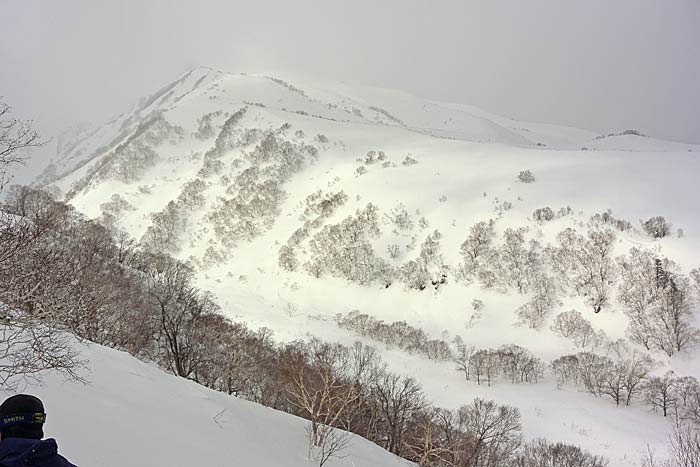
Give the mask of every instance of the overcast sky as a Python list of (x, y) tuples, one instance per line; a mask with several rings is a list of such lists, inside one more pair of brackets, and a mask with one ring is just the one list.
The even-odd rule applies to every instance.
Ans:
[(0, 14), (3, 18), (0, 46), (0, 94), (23, 117), (32, 118), (47, 136), (76, 122), (100, 123), (122, 111), (192, 66), (205, 65), (231, 72), (285, 70), (348, 83), (401, 89), (426, 98), (473, 104), (493, 112), (522, 119), (566, 124), (603, 132), (634, 128), (658, 137), (700, 143), (700, 0), (398, 0), (306, 1), (302, 0), (194, 1), (0, 0)]

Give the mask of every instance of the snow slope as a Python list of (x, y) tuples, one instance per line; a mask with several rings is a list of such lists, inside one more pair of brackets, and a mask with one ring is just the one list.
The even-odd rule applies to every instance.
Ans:
[[(485, 290), (450, 279), (439, 291), (360, 285), (328, 276), (316, 278), (301, 269), (291, 273), (280, 268), (277, 252), (303, 223), (304, 200), (319, 189), (326, 193), (345, 191), (349, 198), (322, 225), (336, 224), (370, 202), (378, 207), (382, 234), (371, 242), (376, 252), (397, 266), (416, 257), (419, 244), (436, 228), (442, 233), (441, 251), (447, 264), (455, 268), (461, 260), (458, 250), (473, 223), (494, 218), (499, 234), (507, 227), (529, 227), (528, 237), (546, 245), (566, 226), (585, 233), (590, 216), (612, 209), (615, 216), (639, 225), (639, 220), (662, 214), (685, 233), (682, 238), (670, 237), (655, 241), (637, 231), (617, 233), (616, 254), (626, 253), (633, 245), (654, 249), (676, 261), (686, 270), (700, 266), (700, 218), (695, 207), (699, 196), (700, 146), (629, 135), (598, 138), (590, 131), (539, 123), (519, 122), (464, 105), (427, 101), (396, 91), (323, 83), (303, 77), (232, 74), (201, 68), (185, 74), (125, 114), (77, 142), (56, 161), (53, 187), (65, 193), (80, 181), (69, 202), (92, 218), (101, 216), (101, 205), (117, 194), (131, 206), (118, 214), (117, 225), (139, 239), (152, 224), (152, 216), (177, 198), (185, 184), (198, 178), (205, 180), (202, 205), (188, 211), (178, 238), (178, 258), (191, 260), (199, 269), (199, 285), (214, 292), (227, 315), (255, 327), (268, 326), (281, 341), (312, 335), (348, 343), (360, 337), (335, 325), (334, 316), (354, 309), (389, 322), (400, 320), (448, 341), (457, 336), (481, 348), (517, 343), (547, 361), (578, 350), (550, 331), (548, 322), (540, 331), (514, 325), (514, 310), (527, 300), (528, 296)], [(666, 421), (640, 404), (625, 408), (570, 388), (557, 388), (551, 378), (537, 385), (514, 385), (500, 382), (490, 388), (463, 381), (450, 363), (437, 363), (368, 341), (382, 349), (393, 370), (415, 375), (435, 403), (453, 409), (479, 395), (522, 408), (525, 437), (540, 436), (573, 443), (612, 459), (612, 465), (635, 465), (647, 444), (661, 448), (669, 431)], [(202, 161), (227, 117), (242, 108), (247, 109), (235, 128), (273, 130), (289, 124), (282, 137), (295, 144), (314, 145), (319, 155), (281, 185), (285, 193), (271, 224), (257, 237), (226, 246), (218, 239), (209, 215), (231, 196), (232, 181), (248, 166), (240, 164), (256, 143), (224, 151), (220, 173), (202, 177)], [(140, 123), (155, 112), (184, 130), (177, 138), (152, 145), (158, 160), (130, 180), (87, 175), (135, 133)], [(624, 338), (627, 320), (620, 308), (614, 305), (595, 316), (579, 297), (564, 297), (553, 314), (576, 308), (611, 338)], [(658, 372), (673, 368), (678, 374), (700, 376), (700, 360), (693, 354), (669, 358), (657, 353)], [(541, 226), (531, 219), (533, 210), (547, 206), (555, 209), (571, 206), (572, 213)], [(386, 217), (399, 205), (409, 213), (413, 227), (398, 232)], [(201, 116), (217, 111), (214, 134), (203, 139), (194, 137)], [(486, 303), (481, 319), (467, 327), (474, 298)], [(358, 162), (370, 151), (384, 151), (388, 165)], [(517, 183), (516, 176), (527, 168), (536, 175), (534, 184)], [(297, 252), (300, 263), (308, 260), (311, 246), (304, 240)], [(386, 252), (389, 244), (399, 245), (400, 257), (390, 260)], [(215, 262), (207, 259), (211, 251), (220, 256)], [(418, 163), (404, 166), (407, 155)]]
[[(81, 345), (81, 357), (88, 361), (86, 371), (87, 384), (69, 383), (54, 375), (48, 375), (42, 387), (24, 389), (43, 400), (48, 415), (44, 428), (45, 436), (57, 438), (60, 453), (79, 466), (122, 467), (166, 467), (218, 466), (307, 467), (314, 464), (306, 458), (305, 420), (205, 388), (193, 382), (170, 375), (125, 353), (97, 345)], [(354, 435), (345, 458), (330, 460), (327, 465), (342, 467), (366, 466), (371, 467), (395, 467), (412, 465), (362, 438)]]

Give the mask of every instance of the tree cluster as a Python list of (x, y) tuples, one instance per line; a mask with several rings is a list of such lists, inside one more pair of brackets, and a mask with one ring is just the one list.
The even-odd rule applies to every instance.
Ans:
[(344, 191), (333, 193), (324, 194), (321, 189), (307, 197), (304, 202), (305, 206), (303, 215), (300, 217), (303, 222), (302, 227), (298, 228), (289, 238), (286, 245), (283, 245), (278, 252), (278, 262), (281, 268), (288, 271), (296, 271), (299, 265), (295, 250), (300, 246), (302, 242), (308, 238), (312, 229), (317, 229), (323, 226), (325, 220), (332, 216), (336, 210), (347, 202), (348, 198)]
[[(430, 406), (416, 380), (388, 372), (374, 349), (358, 343), (349, 347), (315, 341), (275, 345), (268, 330), (253, 331), (224, 317), (210, 294), (193, 286), (193, 270), (184, 263), (145, 250), (123, 234), (114, 233), (42, 193), (34, 192), (9, 200), (2, 208), (10, 220), (2, 224), (0, 270), (5, 310), (16, 310), (27, 316), (69, 330), (80, 337), (129, 352), (144, 359), (157, 362), (172, 373), (207, 386), (309, 419), (310, 454), (321, 464), (345, 444), (335, 428), (357, 433), (401, 456), (427, 466), (491, 466), (511, 463), (516, 457), (530, 455), (520, 449), (520, 417), (517, 409), (478, 399), (452, 412)], [(513, 346), (498, 350), (504, 374), (515, 380), (529, 380), (531, 374), (523, 365), (527, 353)], [(63, 361), (70, 373), (75, 355), (66, 351), (60, 346), (46, 347), (54, 369)], [(393, 326), (403, 335), (412, 335), (408, 326)]]
[(451, 360), (453, 356), (449, 343), (439, 339), (432, 339), (421, 329), (409, 325), (404, 321), (388, 323), (355, 310), (345, 315), (336, 315), (336, 321), (339, 327), (349, 330), (361, 335), (408, 352), (424, 355), (430, 359), (441, 360)]
[[(250, 166), (238, 174), (226, 192), (232, 197), (219, 199), (217, 204), (213, 206), (207, 217), (213, 225), (216, 237), (225, 247), (232, 247), (240, 240), (250, 241), (272, 226), (279, 212), (279, 206), (286, 194), (281, 185), (293, 175), (315, 160), (317, 151), (315, 147), (301, 143), (292, 143), (279, 136), (288, 130), (288, 126), (283, 125), (280, 129), (264, 133), (260, 141), (251, 152), (245, 155)], [(221, 147), (227, 147), (223, 142)]]
[(88, 169), (85, 175), (74, 183), (65, 198), (69, 201), (80, 191), (102, 180), (112, 179), (128, 183), (138, 180), (146, 170), (154, 166), (160, 158), (154, 148), (167, 141), (174, 144), (183, 138), (184, 130), (180, 127), (169, 123), (165, 118), (162, 112), (156, 112), (141, 122), (132, 134), (123, 136), (127, 139)]
[(563, 356), (552, 362), (551, 367), (560, 384), (573, 384), (596, 396), (610, 396), (617, 405), (623, 404), (629, 405), (635, 397), (642, 393), (647, 376), (655, 363), (647, 355), (630, 348), (622, 341), (607, 344), (604, 355), (588, 351), (580, 352), (576, 354)]
[(391, 285), (393, 274), (391, 266), (383, 259), (377, 256), (369, 240), (379, 237), (378, 215), (376, 206), (370, 203), (361, 210), (357, 210), (355, 214), (347, 217), (339, 224), (327, 225), (320, 231), (313, 236), (309, 243), (311, 255), (310, 259), (304, 264), (306, 270), (315, 277), (320, 277), (326, 274), (362, 284), (368, 284), (376, 282), (383, 282), (385, 286)]
[(624, 307), (629, 320), (628, 335), (630, 339), (650, 350), (660, 350), (670, 356), (686, 349), (697, 343), (700, 338), (700, 332), (692, 324), (694, 300), (691, 279), (679, 273), (680, 269), (672, 260), (658, 258), (653, 252), (633, 247), (628, 254), (617, 258), (621, 279), (618, 290), (618, 300)]

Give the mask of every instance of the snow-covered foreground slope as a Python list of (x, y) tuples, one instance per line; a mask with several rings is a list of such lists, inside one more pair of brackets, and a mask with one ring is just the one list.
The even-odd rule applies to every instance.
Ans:
[[(69, 383), (54, 375), (48, 375), (42, 387), (24, 389), (44, 400), (47, 414), (45, 436), (57, 438), (60, 453), (80, 466), (125, 467), (259, 466), (266, 467), (308, 467), (314, 463), (307, 459), (306, 421), (293, 416), (208, 389), (193, 382), (170, 375), (127, 354), (93, 344), (81, 346), (81, 357), (87, 360), (87, 384)], [(327, 465), (349, 467), (358, 466), (395, 467), (412, 465), (362, 438), (354, 435), (343, 459), (331, 459)]]
[[(116, 120), (81, 139), (56, 161), (52, 187), (69, 196), (71, 204), (90, 217), (107, 220), (135, 237), (197, 266), (200, 286), (214, 292), (226, 315), (255, 327), (269, 326), (283, 342), (313, 335), (347, 344), (363, 337), (337, 326), (334, 316), (356, 310), (387, 322), (403, 321), (449, 343), (456, 337), (478, 348), (496, 348), (507, 343), (521, 345), (546, 362), (582, 350), (549, 329), (555, 315), (576, 308), (611, 340), (625, 337), (628, 319), (611, 291), (611, 303), (596, 315), (582, 297), (563, 292), (540, 329), (516, 325), (515, 310), (529, 300), (529, 295), (460, 280), (457, 272), (464, 259), (459, 250), (474, 223), (494, 219), (498, 241), (507, 228), (527, 227), (526, 238), (546, 247), (555, 243), (557, 234), (569, 227), (583, 234), (592, 228), (590, 217), (611, 208), (615, 217), (629, 221), (635, 228), (615, 233), (614, 255), (623, 255), (633, 247), (644, 247), (676, 261), (685, 273), (700, 265), (700, 219), (696, 207), (700, 191), (700, 146), (658, 140), (632, 134), (599, 137), (585, 130), (510, 120), (468, 106), (427, 101), (393, 91), (330, 85), (302, 78), (237, 75), (196, 68)], [(567, 386), (558, 389), (551, 373), (539, 384), (513, 384), (499, 380), (491, 388), (465, 381), (450, 362), (437, 362), (365, 339), (382, 350), (392, 370), (415, 376), (435, 404), (453, 409), (479, 396), (521, 408), (524, 435), (574, 443), (612, 459), (612, 465), (635, 465), (647, 444), (662, 448), (669, 428), (667, 421), (637, 400), (627, 408)], [(417, 291), (398, 280), (362, 282), (314, 268), (314, 262), (332, 254), (335, 247), (318, 252), (319, 234), (366, 208), (369, 202), (377, 209), (378, 229), (367, 241), (373, 252), (395, 271), (419, 256), (421, 242), (438, 229), (440, 254), (449, 272), (444, 286)], [(671, 368), (679, 375), (700, 376), (700, 362), (695, 351), (670, 356), (651, 351), (659, 374)], [(662, 215), (674, 224), (674, 235), (655, 240), (641, 232), (639, 220)], [(343, 193), (347, 196), (320, 217), (314, 196), (320, 189), (321, 197)], [(544, 224), (533, 220), (533, 211), (547, 206), (564, 214)], [(283, 245), (292, 246), (296, 267), (282, 267), (279, 252)], [(519, 183), (516, 178), (521, 170), (532, 170), (535, 183)], [(473, 313), (473, 299), (484, 302), (478, 317)], [(221, 410), (213, 406), (202, 423)], [(406, 223), (397, 224), (397, 213), (405, 213)], [(210, 392), (192, 385), (191, 391)], [(174, 407), (170, 417), (181, 417)]]

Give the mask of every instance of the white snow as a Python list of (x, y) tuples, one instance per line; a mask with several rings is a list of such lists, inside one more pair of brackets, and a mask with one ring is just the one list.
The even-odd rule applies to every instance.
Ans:
[[(419, 245), (434, 228), (443, 233), (442, 251), (448, 264), (459, 264), (459, 248), (473, 223), (498, 217), (496, 206), (506, 201), (513, 204), (498, 221), (497, 228), (530, 226), (529, 238), (551, 243), (556, 233), (570, 226), (583, 231), (590, 216), (612, 207), (614, 215), (639, 226), (639, 220), (660, 214), (684, 231), (684, 237), (654, 241), (637, 232), (618, 234), (617, 255), (637, 244), (660, 250), (686, 269), (700, 266), (700, 217), (696, 211), (700, 192), (700, 146), (629, 135), (597, 139), (591, 131), (540, 123), (517, 122), (470, 106), (427, 101), (399, 92), (323, 83), (289, 75), (280, 76), (302, 93), (259, 75), (236, 75), (198, 68), (146, 107), (103, 128), (60, 159), (67, 175), (55, 184), (65, 192), (90, 164), (70, 174), (81, 150), (84, 155), (117, 138), (116, 128), (126, 121), (132, 130), (149, 109), (161, 109), (169, 122), (183, 126), (187, 135), (182, 143), (157, 147), (162, 160), (134, 184), (106, 181), (79, 193), (71, 202), (90, 217), (100, 216), (99, 205), (117, 192), (137, 208), (124, 214), (119, 224), (138, 239), (150, 224), (149, 216), (176, 197), (184, 183), (195, 178), (202, 162), (189, 159), (193, 152), (205, 153), (214, 140), (200, 141), (190, 136), (202, 114), (219, 110), (234, 112), (249, 102), (262, 102), (265, 108), (250, 106), (240, 126), (268, 129), (290, 122), (290, 135), (302, 128), (307, 142), (320, 147), (319, 160), (283, 186), (288, 195), (271, 230), (250, 243), (241, 241), (225, 263), (199, 272), (200, 285), (214, 292), (227, 315), (255, 327), (268, 326), (281, 341), (312, 335), (348, 343), (359, 337), (337, 327), (331, 317), (355, 309), (387, 321), (404, 320), (436, 337), (460, 335), (466, 342), (483, 348), (518, 343), (547, 361), (576, 350), (546, 327), (539, 331), (514, 326), (514, 311), (528, 296), (498, 293), (452, 282), (438, 292), (364, 287), (331, 278), (315, 279), (302, 271), (287, 274), (278, 267), (277, 250), (300, 225), (303, 199), (320, 188), (327, 192), (346, 191), (350, 200), (325, 223), (333, 225), (371, 201), (379, 207), (381, 216), (401, 202), (415, 221), (424, 215), (431, 227), (395, 236), (386, 224), (374, 249), (383, 256), (389, 243), (399, 243), (404, 251), (413, 235)], [(110, 418), (117, 420), (109, 448), (122, 453), (121, 436), (150, 447), (143, 454), (162, 465), (194, 465), (200, 452), (215, 452), (222, 465), (240, 461), (239, 436), (258, 450), (245, 459), (252, 461), (262, 452), (276, 456), (266, 445), (280, 446), (280, 466), (303, 460), (301, 422), (164, 375), (121, 354), (93, 347), (95, 391), (67, 385), (53, 403), (51, 390), (44, 393), (49, 405), (63, 406), (66, 414), (81, 410), (79, 399), (85, 397), (107, 425)], [(525, 437), (540, 436), (573, 443), (612, 459), (612, 465), (635, 465), (647, 443), (662, 449), (669, 428), (665, 420), (642, 405), (621, 407), (570, 388), (557, 389), (551, 379), (537, 385), (498, 383), (490, 388), (465, 382), (449, 363), (438, 363), (385, 348), (384, 354), (393, 370), (415, 375), (435, 404), (455, 408), (478, 395), (521, 408)], [(201, 258), (206, 248), (216, 242), (205, 215), (225, 189), (214, 176), (206, 193), (206, 207), (191, 214), (179, 258)], [(557, 312), (576, 308), (611, 337), (624, 337), (626, 318), (618, 306), (594, 315), (578, 298), (566, 298)], [(76, 444), (86, 445), (94, 431), (50, 415), (68, 454), (85, 455)], [(697, 355), (679, 355), (670, 359), (654, 354), (663, 368), (700, 376)], [(540, 227), (528, 218), (534, 209), (549, 206), (555, 210), (568, 205), (574, 213)], [(368, 174), (355, 176), (360, 158), (370, 150), (383, 150), (396, 167), (367, 166)], [(483, 318), (471, 329), (465, 326), (475, 297), (485, 302)], [(119, 412), (119, 403), (134, 400), (130, 386), (145, 398), (141, 410)], [(280, 437), (278, 442), (257, 444), (256, 426)], [(518, 171), (531, 169), (537, 179), (532, 185), (515, 182)], [(165, 445), (178, 447), (173, 455), (171, 464), (160, 457)], [(149, 430), (130, 429), (133, 418), (145, 417)], [(223, 408), (227, 408), (221, 429), (211, 418)], [(291, 318), (284, 310), (290, 302), (301, 311)], [(400, 163), (409, 153), (419, 164), (406, 167)], [(101, 372), (121, 372), (128, 385)], [(227, 165), (241, 153), (236, 149), (222, 159)], [(105, 459), (85, 458), (85, 464), (107, 465)], [(328, 137), (326, 145), (312, 141), (318, 132)], [(153, 186), (151, 195), (138, 192), (139, 185)], [(417, 254), (415, 249), (399, 258), (404, 262)], [(374, 455), (373, 447), (362, 448), (360, 455)], [(266, 424), (277, 416), (285, 422)], [(299, 438), (295, 441), (283, 440), (285, 435)], [(356, 465), (372, 465), (367, 458)], [(153, 418), (147, 409), (157, 409)]]
[[(60, 453), (80, 467), (94, 466), (107, 467), (167, 467), (217, 466), (308, 467), (315, 464), (307, 459), (305, 420), (221, 393), (208, 389), (193, 382), (170, 375), (125, 353), (94, 344), (81, 345), (81, 357), (89, 361), (82, 375), (88, 379), (88, 384), (68, 383), (55, 375), (47, 376), (43, 387), (24, 389), (28, 393), (36, 395), (44, 402), (47, 418), (44, 430), (46, 437), (56, 438)], [(340, 467), (395, 467), (413, 465), (362, 438), (354, 435), (343, 459), (330, 459), (326, 465)], [(3, 398), (12, 394), (1, 394)]]

